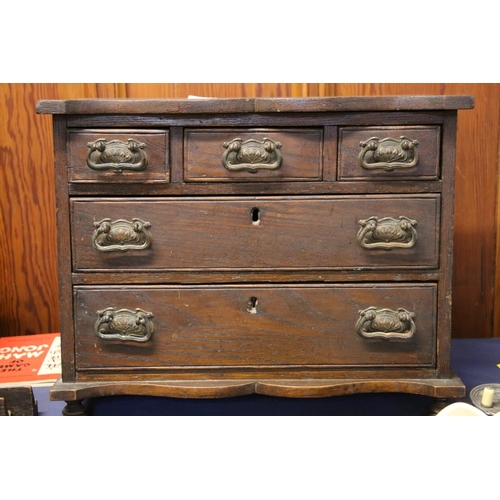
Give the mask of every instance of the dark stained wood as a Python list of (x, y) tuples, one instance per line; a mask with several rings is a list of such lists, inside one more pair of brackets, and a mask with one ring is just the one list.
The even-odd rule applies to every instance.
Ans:
[[(59, 384), (53, 390), (55, 400), (80, 401), (85, 383), (90, 395), (99, 395), (98, 388), (139, 395), (151, 388), (156, 394), (201, 397), (267, 391), (287, 396), (318, 397), (344, 391), (398, 390), (452, 397), (465, 390), (449, 366), (451, 307), (452, 224), (456, 117), (456, 106), (470, 107), (474, 101), (466, 96), (393, 97), (377, 99), (255, 99), (68, 101), (56, 114), (58, 193), (60, 229), (64, 232), (60, 261), (62, 305), (63, 364), (68, 365)], [(149, 131), (168, 131), (168, 146), (163, 150), (172, 170), (170, 182), (145, 187), (139, 178), (126, 183), (68, 182), (65, 160), (68, 136), (79, 138), (80, 152), (70, 158), (83, 162), (88, 130), (125, 136), (131, 131), (146, 137)], [(357, 159), (365, 135), (408, 135), (419, 142), (421, 158), (414, 172), (358, 174)], [(257, 132), (279, 141), (288, 152), (282, 172), (228, 173), (223, 170), (221, 145), (237, 137), (254, 139)], [(407, 241), (396, 221), (403, 217), (416, 228), (416, 243), (410, 247), (366, 248), (358, 233), (367, 218), (392, 219), (383, 239)], [(360, 330), (365, 313), (384, 333), (371, 334)], [(125, 236), (140, 245), (150, 237), (152, 244), (142, 249), (120, 247)], [(148, 232), (132, 234), (133, 221), (144, 223)], [(82, 413), (80, 403), (68, 406), (66, 413)], [(115, 220), (124, 226), (108, 233)], [(415, 324), (408, 339), (409, 316)], [(123, 337), (130, 330), (140, 337)], [(206, 388), (216, 380), (220, 387)]]
[[(356, 112), (327, 113), (327, 114), (306, 112), (302, 113), (262, 113), (242, 114), (216, 113), (203, 115), (203, 127), (212, 127), (231, 126), (238, 127), (286, 127), (292, 118), (296, 126), (313, 127), (324, 125), (357, 125), (376, 126), (381, 123), (389, 126), (441, 124), (443, 120), (443, 114), (439, 111), (400, 111), (376, 111), (372, 113)], [(201, 121), (198, 114), (188, 114), (136, 115), (120, 115), (116, 114), (98, 115), (68, 115), (68, 126), (72, 128), (89, 128), (98, 127), (109, 128), (113, 127), (120, 128), (181, 126), (198, 127)]]
[(356, 393), (385, 392), (403, 392), (430, 396), (436, 398), (444, 397), (451, 398), (459, 398), (465, 396), (465, 390), (459, 378), (454, 375), (447, 379), (415, 380), (410, 379), (398, 380), (363, 380), (346, 382), (335, 380), (325, 380), (320, 383), (316, 381), (267, 381), (257, 382), (255, 392), (269, 396), (290, 397), (329, 397)]
[(37, 404), (35, 400), (31, 386), (24, 387), (0, 387), (0, 416), (38, 416), (38, 411)]
[(264, 380), (256, 382), (247, 382), (238, 380), (216, 381), (195, 380), (191, 381), (178, 380), (166, 381), (161, 380), (139, 381), (133, 386), (122, 382), (96, 382), (91, 385), (87, 383), (79, 383), (63, 384), (57, 381), (51, 394), (51, 400), (82, 400), (86, 398), (114, 395), (134, 395), (185, 398), (220, 398), (240, 396), (256, 393), (270, 396), (299, 398), (314, 397), (330, 397), (358, 393), (381, 392), (405, 392), (439, 398), (459, 398), (465, 396), (465, 390), (459, 378), (454, 376), (447, 379), (428, 379), (424, 381), (420, 379), (382, 379), (346, 380), (338, 379), (306, 380)]
[(288, 112), (299, 111), (303, 112), (314, 111), (328, 111), (337, 112), (394, 110), (399, 111), (409, 110), (456, 109), (470, 109), (474, 107), (474, 97), (469, 95), (441, 96), (436, 95), (420, 96), (385, 96), (381, 98), (374, 99), (370, 96), (333, 98), (311, 98), (302, 100), (284, 99), (279, 100), (255, 99), (255, 110), (259, 112)]
[[(174, 178), (169, 184), (150, 184), (146, 185), (129, 183), (125, 185), (117, 183), (113, 184), (113, 193), (118, 196), (183, 196), (198, 195), (202, 196), (211, 195), (276, 195), (299, 194), (354, 194), (366, 191), (369, 184), (369, 191), (374, 194), (407, 193), (442, 193), (442, 183), (438, 181), (431, 182), (425, 181), (399, 181), (395, 183), (380, 182), (370, 183), (363, 181), (319, 182), (312, 181), (302, 182), (298, 181), (290, 182), (273, 182), (209, 183), (184, 183), (178, 178), (174, 184)], [(72, 183), (68, 188), (71, 195), (79, 196), (86, 195), (95, 196), (102, 195), (102, 188), (95, 184), (82, 184)], [(180, 163), (181, 167), (173, 163), (171, 168), (182, 168), (182, 157)], [(335, 171), (330, 164), (330, 180)]]
[(322, 381), (332, 379), (341, 380), (345, 382), (363, 380), (398, 380), (409, 379), (420, 380), (423, 385), (434, 385), (434, 379), (441, 377), (443, 382), (454, 378), (453, 372), (443, 378), (435, 368), (415, 366), (411, 367), (406, 367), (386, 365), (383, 370), (379, 367), (369, 367), (351, 366), (348, 371), (341, 364), (337, 367), (317, 365), (312, 368), (305, 366), (300, 367), (281, 365), (273, 366), (255, 365), (239, 367), (215, 366), (211, 368), (207, 367), (182, 367), (159, 370), (151, 369), (139, 371), (135, 368), (122, 368), (116, 371), (95, 369), (78, 372), (76, 382), (91, 385), (103, 382), (118, 382), (131, 385), (130, 376), (137, 382), (149, 381), (164, 382), (168, 384), (175, 381), (192, 381), (215, 382), (220, 381), (233, 382), (237, 381), (251, 383), (265, 380), (269, 381), (294, 380), (300, 384), (309, 380), (314, 381), (321, 385)]
[(323, 180), (333, 186), (337, 185), (337, 183), (333, 183), (337, 178), (337, 171), (338, 139), (338, 127), (328, 125), (324, 127), (323, 154)]
[(475, 99), (474, 109), (470, 111), (459, 111), (457, 134), (454, 234), (453, 328), (452, 335), (457, 338), (500, 337), (500, 296), (498, 285), (500, 281), (499, 251), (498, 208), (499, 133), (500, 119), (500, 84), (431, 83), (417, 84), (397, 84), (393, 83), (369, 84), (334, 84), (332, 94), (340, 96), (364, 95), (381, 96), (407, 94), (473, 94)]
[[(234, 182), (239, 180), (247, 182), (255, 182), (269, 180), (294, 181), (308, 179), (317, 180), (322, 178), (322, 150), (323, 138), (322, 129), (318, 128), (306, 129), (233, 129), (229, 128), (222, 130), (209, 130), (187, 129), (185, 133), (185, 158), (184, 169), (186, 181), (198, 182), (203, 181)], [(280, 167), (275, 170), (262, 169), (256, 172), (251, 172), (247, 170), (235, 171), (230, 171), (223, 166), (222, 158), (225, 151), (224, 144), (229, 143), (238, 137), (244, 142), (250, 140), (263, 141), (265, 137), (281, 145), (279, 152), (283, 159)]]
[[(367, 284), (361, 285), (302, 287), (293, 286), (273, 287), (262, 286), (230, 287), (127, 287), (77, 288), (75, 295), (76, 327), (76, 367), (78, 371), (130, 368), (172, 370), (181, 367), (195, 367), (268, 366), (279, 365), (314, 368), (314, 365), (337, 365), (386, 366), (432, 366), (435, 360), (435, 332), (436, 284), (404, 285), (382, 284), (375, 288)], [(153, 313), (155, 333), (150, 341), (142, 342), (98, 339), (93, 331), (97, 311), (108, 307), (134, 311), (139, 308)], [(355, 328), (359, 310), (364, 310), (371, 306), (396, 310), (402, 308), (415, 313), (417, 332), (413, 338), (396, 340), (366, 339), (357, 334)]]
[[(366, 196), (358, 197), (327, 198), (323, 197), (274, 197), (206, 198), (158, 199), (77, 199), (72, 201), (72, 227), (73, 267), (74, 271), (97, 270), (170, 270), (175, 269), (212, 270), (235, 269), (243, 270), (274, 269), (333, 269), (348, 268), (360, 270), (374, 268), (436, 268), (438, 264), (439, 231), (440, 217), (439, 209), (441, 201), (439, 195), (385, 196)], [(411, 248), (367, 249), (358, 244), (357, 235), (361, 227), (358, 221), (367, 219), (373, 215), (398, 220), (401, 215), (416, 221), (417, 243)], [(136, 218), (149, 223), (152, 243), (149, 249), (107, 252), (96, 250), (93, 245), (94, 222), (105, 219), (131, 221)]]
[[(441, 238), (440, 266), (444, 273), (438, 284), (439, 290), (440, 304), (438, 318), (438, 343), (440, 347), (437, 362), (438, 370), (451, 376), (450, 355), (451, 346), (448, 338), (450, 334), (450, 325), (452, 325), (452, 275), (450, 271), (453, 267), (453, 242), (454, 238), (453, 227), (454, 200), (452, 196), (443, 195), (442, 199)], [(455, 164), (456, 142), (457, 116), (455, 112), (447, 112), (445, 121), (442, 128), (442, 151), (441, 174), (444, 193), (453, 193), (455, 180)]]
[[(59, 269), (71, 269), (71, 240), (70, 211), (68, 191), (67, 160), (66, 141), (66, 116), (56, 116), (53, 123), (54, 133), (54, 163), (56, 187), (58, 246), (58, 263)], [(72, 288), (71, 282), (65, 279), (64, 274), (60, 272), (59, 287), (59, 293), (61, 346), (62, 372), (63, 379), (68, 380), (75, 379), (74, 352), (73, 313)]]
[[(184, 131), (183, 127), (171, 127), (169, 133), (171, 140), (170, 139), (171, 177), (171, 182), (183, 187), (184, 175), (184, 141), (183, 137)], [(155, 195), (151, 190), (147, 193), (140, 193), (142, 194)], [(134, 192), (129, 190), (126, 194), (130, 196)], [(167, 184), (165, 187), (170, 190), (171, 184)], [(137, 187), (140, 189), (140, 183)]]
[(135, 99), (111, 100), (102, 99), (98, 101), (90, 100), (42, 101), (37, 104), (37, 113), (46, 114), (137, 114), (216, 113), (230, 113), (321, 112), (384, 111), (464, 109), (474, 108), (474, 97), (469, 95), (452, 96), (428, 95), (424, 98), (413, 96), (391, 96), (374, 99), (370, 96), (356, 97), (308, 98), (304, 99), (290, 98), (283, 98), (233, 99), (229, 98), (207, 99)]
[[(140, 273), (131, 271), (118, 270), (113, 272), (109, 269), (105, 272), (94, 273), (84, 272), (72, 273), (73, 284), (92, 285), (90, 284), (106, 285), (110, 283), (124, 282), (130, 284), (189, 284), (212, 283), (216, 284), (247, 283), (288, 283), (291, 275), (279, 269), (275, 270), (232, 270), (202, 271), (193, 269), (177, 271), (147, 271), (142, 269)], [(440, 270), (428, 271), (416, 270), (412, 272), (402, 268), (390, 270), (360, 270), (355, 274), (345, 270), (293, 270), (293, 278), (296, 283), (353, 283), (361, 281), (380, 282), (390, 281), (401, 282), (434, 282), (439, 280), (443, 274)]]
[[(384, 181), (407, 179), (439, 179), (440, 171), (441, 127), (416, 127), (386, 127), (382, 128), (368, 127), (341, 127), (339, 131), (339, 159), (338, 164), (340, 180), (361, 179), (365, 180), (369, 179), (375, 181), (379, 180)], [(367, 141), (373, 137), (383, 140), (387, 138), (398, 139), (403, 136), (418, 141), (417, 151), (419, 159), (418, 164), (411, 168), (396, 168), (390, 171), (380, 169), (368, 170), (358, 165), (358, 156), (361, 150), (360, 143)]]
[[(163, 131), (109, 130), (101, 129), (99, 130), (73, 130), (68, 133), (69, 146), (68, 151), (68, 173), (70, 182), (128, 183), (132, 182), (145, 183), (169, 181), (169, 153), (168, 149), (169, 139), (169, 130)], [(88, 167), (86, 160), (89, 149), (87, 145), (102, 138), (108, 141), (121, 141), (125, 143), (131, 138), (145, 145), (143, 151), (147, 158), (147, 167), (140, 171), (126, 170), (118, 172), (111, 170), (96, 171)]]
[[(227, 98), (243, 97), (256, 98), (407, 95), (418, 94), (451, 94), (474, 95), (475, 109), (459, 112), (457, 154), (457, 179), (456, 184), (453, 307), (453, 337), (488, 337), (500, 335), (500, 294), (496, 293), (497, 274), (500, 267), (496, 265), (497, 217), (498, 165), (500, 109), (496, 104), (500, 99), (500, 84), (432, 83), (417, 84), (301, 83), (255, 83), (77, 84), (41, 84), (0, 84), (0, 146), (4, 183), (0, 183), (0, 202), (5, 237), (0, 245), (3, 278), (0, 282), (0, 329), (2, 335), (40, 333), (59, 330), (59, 305), (57, 289), (56, 231), (53, 196), (50, 192), (53, 173), (50, 116), (35, 115), (36, 100), (96, 98), (117, 98), (151, 99), (186, 98), (191, 95)], [(154, 195), (206, 195), (208, 191), (204, 185), (188, 188), (181, 184), (174, 186), (168, 184), (163, 188), (116, 185), (118, 195)], [(79, 127), (112, 127), (117, 125), (117, 117), (111, 115), (69, 116), (69, 124)], [(373, 126), (371, 113), (335, 113), (344, 124)], [(379, 111), (377, 119), (391, 125), (404, 125), (412, 115), (409, 111), (385, 112)], [(148, 114), (139, 120), (130, 120), (134, 125), (162, 127), (183, 115), (176, 115), (168, 119)], [(317, 194), (352, 193), (352, 186), (339, 185), (310, 186)], [(441, 124), (443, 119), (439, 111), (418, 112), (420, 124)], [(263, 124), (283, 126), (289, 113), (272, 113), (262, 115)], [(297, 123), (302, 127), (321, 123), (321, 116), (300, 112)], [(255, 126), (255, 115), (247, 116), (244, 123), (238, 122), (235, 115), (225, 115), (234, 117), (233, 126)], [(98, 194), (91, 186), (69, 187), (71, 193)], [(385, 186), (391, 192), (408, 192), (412, 189), (405, 183), (397, 186)], [(268, 185), (269, 193), (287, 194), (286, 187)], [(261, 192), (261, 185), (248, 186), (248, 195)], [(232, 194), (228, 186), (218, 186), (218, 195)], [(207, 125), (220, 126), (219, 118), (207, 119)], [(296, 193), (307, 192), (308, 186), (295, 185)], [(433, 192), (432, 185), (421, 185), (422, 192)], [(8, 167), (10, 157), (15, 168)], [(27, 219), (35, 223), (27, 225), (23, 223)], [(190, 125), (198, 126), (193, 117)]]

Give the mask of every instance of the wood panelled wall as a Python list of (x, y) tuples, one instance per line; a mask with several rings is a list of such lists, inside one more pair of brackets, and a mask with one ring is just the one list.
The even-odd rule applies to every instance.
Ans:
[(418, 94), (474, 94), (476, 101), (475, 109), (460, 112), (458, 135), (454, 267), (453, 338), (500, 337), (500, 292), (495, 285), (500, 283), (499, 251), (497, 225), (499, 214), (497, 206), (499, 154), (500, 106), (500, 84), (339, 84), (331, 83), (309, 84), (296, 83), (204, 84), (5, 84), (0, 84), (0, 205), (1, 224), (0, 245), (0, 336), (53, 332), (59, 329), (54, 181), (53, 168), (53, 151), (50, 116), (34, 114), (36, 102), (41, 99), (112, 98), (184, 98), (190, 95), (218, 97), (295, 97)]

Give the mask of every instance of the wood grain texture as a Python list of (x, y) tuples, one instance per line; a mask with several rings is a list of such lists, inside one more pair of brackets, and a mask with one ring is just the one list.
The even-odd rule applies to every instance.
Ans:
[[(224, 97), (306, 97), (434, 94), (471, 94), (475, 96), (475, 110), (459, 112), (458, 131), (454, 270), (453, 337), (483, 337), (500, 336), (500, 294), (495, 287), (500, 281), (500, 267), (495, 264), (500, 258), (497, 241), (497, 174), (499, 162), (500, 84), (421, 84), (249, 83), (245, 84), (221, 83), (130, 84), (120, 83), (94, 84), (45, 84), (0, 84), (0, 166), (3, 171), (0, 187), (0, 206), (4, 236), (0, 244), (0, 258), (2, 277), (0, 281), (0, 335), (16, 335), (57, 331), (59, 324), (55, 246), (56, 235), (54, 210), (52, 145), (50, 116), (35, 116), (36, 101), (41, 99), (118, 98), (185, 98), (189, 95)], [(28, 234), (34, 243), (28, 244)]]
[[(232, 182), (240, 180), (250, 182), (279, 180), (286, 181), (306, 179), (317, 180), (321, 179), (322, 173), (322, 132), (321, 128), (309, 129), (226, 129), (221, 130), (189, 129), (185, 131), (185, 158), (184, 165), (186, 181), (193, 181)], [(282, 158), (282, 162), (279, 168), (271, 170), (257, 167), (258, 171), (239, 170), (231, 171), (224, 167), (222, 159), (226, 150), (224, 144), (228, 144), (237, 138), (244, 142), (254, 140), (262, 144), (265, 140), (269, 139), (280, 145), (277, 150)]]
[(113, 87), (108, 85), (82, 84), (13, 84), (1, 83), (0, 88), (0, 167), (2, 171), (0, 186), (0, 214), (1, 218), (0, 259), (1, 270), (0, 289), (0, 336), (21, 335), (59, 331), (59, 307), (57, 277), (56, 230), (52, 128), (50, 116), (35, 115), (36, 102), (41, 99), (64, 99), (106, 96), (113, 97)]
[(456, 157), (454, 271), (453, 298), (453, 338), (467, 338), (500, 336), (500, 291), (499, 287), (500, 279), (497, 220), (498, 173), (499, 163), (500, 84), (335, 84), (334, 95), (389, 95), (412, 94), (470, 94), (475, 96), (475, 106), (473, 110), (459, 112)]
[(468, 109), (473, 107), (474, 100), (472, 96), (465, 95), (451, 96), (424, 96), (424, 101), (421, 97), (401, 95), (373, 99), (371, 96), (347, 97), (341, 99), (331, 98), (260, 98), (172, 99), (103, 99), (98, 101), (94, 100), (48, 100), (40, 101), (37, 106), (37, 113), (46, 114), (127, 115), (131, 114), (146, 115), (171, 114), (182, 114), (191, 113), (195, 114), (274, 113), (296, 113), (301, 114), (309, 112), (313, 113), (330, 111), (335, 112), (347, 112), (425, 110)]
[(58, 331), (58, 314), (56, 246), (54, 184), (52, 161), (51, 117), (37, 117), (33, 111), (37, 100), (43, 95), (40, 87), (1, 84), (0, 89), (0, 105), (2, 112), (0, 123), (1, 156), (0, 161), (2, 172), (0, 207), (2, 226), (2, 236), (0, 240), (1, 269), (0, 292), (0, 335), (5, 336)]
[[(395, 179), (416, 179), (421, 178), (438, 179), (440, 171), (440, 147), (441, 141), (440, 136), (441, 132), (440, 127), (386, 127), (382, 128), (370, 127), (341, 127), (339, 131), (339, 179), (362, 179), (379, 181)], [(386, 170), (380, 167), (372, 170), (359, 166), (358, 157), (360, 150), (360, 143), (369, 141), (373, 137), (377, 137), (380, 141), (379, 146), (384, 147), (384, 139), (388, 138), (397, 140), (403, 136), (419, 144), (414, 148), (418, 155), (418, 161), (415, 167), (407, 168), (396, 167), (391, 170)], [(371, 166), (377, 161), (372, 161), (367, 164)]]
[[(185, 100), (181, 103), (170, 100), (162, 106), (169, 109), (169, 115), (158, 115), (158, 104), (162, 100), (152, 101), (146, 101), (146, 109), (144, 104), (137, 100), (133, 104), (128, 104), (129, 108), (154, 113), (146, 115), (134, 116), (127, 115), (127, 127), (146, 127), (159, 128), (171, 126), (199, 127), (201, 121), (194, 115), (172, 114), (173, 109), (179, 114), (183, 107), (189, 106), (189, 111), (197, 110), (201, 112), (206, 112), (203, 117), (203, 124), (207, 127), (227, 126), (244, 127), (286, 127), (292, 115), (296, 126), (307, 127), (314, 127), (340, 124), (344, 126), (354, 125), (359, 126), (372, 126), (375, 120), (388, 126), (408, 125), (408, 123), (415, 123), (415, 114), (410, 111), (388, 112), (381, 111), (368, 114), (362, 111), (353, 111), (349, 113), (332, 114), (327, 117), (317, 111), (322, 111), (321, 102), (317, 100), (314, 105), (309, 103), (309, 112), (282, 113), (275, 108), (273, 113), (259, 114), (253, 113), (254, 107), (251, 101), (246, 100), (238, 102), (233, 99), (230, 103), (240, 108), (231, 107), (231, 113), (220, 112), (228, 107), (226, 100), (224, 104), (218, 103), (218, 112), (210, 115), (210, 105), (205, 100), (194, 103), (190, 100)], [(68, 126), (78, 128), (106, 128), (117, 127), (123, 119), (123, 115), (114, 114), (68, 115)], [(417, 125), (436, 124), (442, 124), (443, 116), (440, 111), (419, 111)], [(39, 104), (46, 113), (55, 107), (56, 114), (62, 114), (67, 106), (56, 101), (47, 101), (50, 106)], [(80, 110), (87, 109), (90, 107), (79, 101), (73, 101)], [(234, 113), (236, 109), (240, 109), (244, 112), (250, 110), (251, 114), (242, 115)], [(92, 104), (94, 113), (98, 113), (98, 105)], [(111, 106), (108, 110), (117, 109), (116, 105), (109, 102)], [(354, 102), (359, 106), (359, 101)], [(123, 102), (121, 106), (123, 112)]]
[(162, 84), (136, 84), (126, 84), (126, 97), (131, 98), (185, 98), (191, 96), (227, 98), (236, 97), (320, 97), (333, 95), (331, 91), (332, 84), (322, 83), (228, 83), (184, 83)]
[[(72, 200), (72, 249), (74, 256), (73, 267), (74, 271), (119, 270), (127, 271), (187, 269), (200, 270), (338, 269), (343, 268), (363, 270), (377, 268), (438, 268), (440, 196), (436, 195), (422, 196), (370, 196), (364, 195), (332, 199), (323, 197), (251, 197), (227, 198), (159, 200), (126, 199), (82, 199)], [(357, 235), (361, 227), (359, 222), (374, 215), (396, 219), (403, 216), (416, 221), (419, 242), (410, 248), (367, 249), (358, 244)], [(94, 222), (106, 219), (131, 221), (136, 218), (149, 223), (152, 243), (149, 249), (109, 252), (96, 250), (92, 245)], [(259, 212), (258, 221), (253, 220), (253, 211), (256, 207)]]
[[(169, 182), (169, 132), (164, 130), (150, 130), (146, 131), (128, 130), (110, 130), (100, 129), (98, 130), (78, 130), (69, 133), (68, 169), (69, 181), (75, 182), (122, 183), (136, 182), (146, 184), (153, 182)], [(142, 151), (147, 160), (147, 166), (141, 170), (123, 169), (119, 171), (109, 168), (105, 170), (97, 170), (89, 168), (87, 161), (89, 149), (87, 145), (101, 139), (105, 139), (108, 143), (112, 141), (119, 141), (126, 143), (132, 139), (142, 144)]]
[(327, 397), (360, 393), (391, 392), (405, 392), (439, 398), (464, 398), (466, 391), (459, 378), (442, 379), (438, 378), (430, 379), (367, 379), (364, 373), (360, 380), (325, 379), (319, 380), (261, 380), (257, 381), (233, 380), (216, 381), (202, 380), (175, 380), (167, 382), (158, 380), (148, 380), (138, 381), (133, 385), (128, 382), (119, 381), (93, 382), (90, 386), (88, 382), (63, 384), (59, 380), (53, 387), (50, 394), (51, 400), (64, 401), (78, 401), (86, 398), (116, 395), (132, 395), (181, 398), (222, 398), (256, 394), (280, 397), (304, 398)]
[[(396, 284), (382, 284), (375, 288), (367, 284), (360, 285), (304, 286), (264, 286), (136, 287), (92, 287), (75, 289), (76, 367), (78, 371), (96, 370), (115, 372), (121, 368), (132, 368), (138, 372), (154, 368), (158, 371), (174, 371), (179, 368), (204, 367), (214, 370), (218, 367), (273, 366), (295, 367), (299, 369), (321, 365), (372, 367), (377, 366), (432, 366), (435, 361), (435, 321), (437, 293), (435, 284), (404, 285)], [(152, 313), (155, 331), (149, 341), (139, 342), (97, 338), (94, 332), (97, 311), (109, 307), (134, 311), (139, 308)], [(366, 339), (356, 332), (357, 312), (372, 306), (396, 310), (401, 307), (414, 313), (417, 331), (410, 339)]]

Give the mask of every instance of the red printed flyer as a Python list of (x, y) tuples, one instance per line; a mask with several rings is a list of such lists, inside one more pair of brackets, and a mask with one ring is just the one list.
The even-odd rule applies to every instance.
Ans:
[(55, 333), (33, 335), (4, 337), (0, 338), (0, 386), (41, 385), (51, 385), (61, 376), (61, 364), (60, 333)]

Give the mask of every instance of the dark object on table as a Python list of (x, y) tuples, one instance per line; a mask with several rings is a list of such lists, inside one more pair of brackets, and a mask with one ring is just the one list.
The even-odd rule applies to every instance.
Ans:
[(0, 390), (0, 416), (37, 416), (38, 414), (37, 404), (34, 398), (32, 388), (30, 387), (2, 387)]

